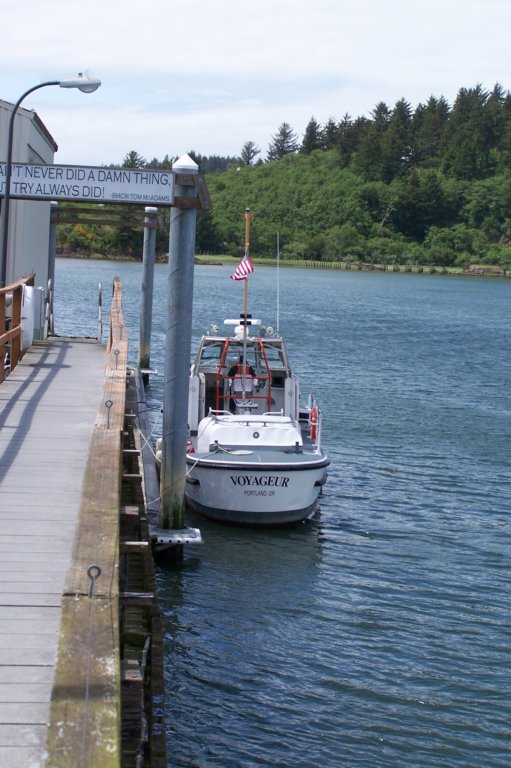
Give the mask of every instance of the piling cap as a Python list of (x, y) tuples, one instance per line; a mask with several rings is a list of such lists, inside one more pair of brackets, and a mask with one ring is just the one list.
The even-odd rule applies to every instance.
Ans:
[(198, 172), (198, 166), (192, 158), (188, 154), (184, 154), (173, 164), (172, 168), (181, 172), (187, 171), (190, 172)]

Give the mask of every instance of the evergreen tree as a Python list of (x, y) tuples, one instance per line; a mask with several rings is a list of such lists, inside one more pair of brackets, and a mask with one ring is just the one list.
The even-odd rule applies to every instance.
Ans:
[(392, 112), (384, 102), (379, 102), (376, 106), (372, 113), (372, 119), (373, 125), (378, 133), (383, 134), (388, 128), (391, 118)]
[(432, 95), (425, 106), (419, 105), (415, 112), (413, 120), (413, 127), (415, 138), (416, 158), (418, 164), (438, 166), (440, 162), (440, 152), (442, 145), (444, 132), (449, 121), (450, 111), (449, 105), (443, 96), (438, 99)]
[(387, 105), (383, 102), (379, 102), (376, 106), (372, 113), (372, 120), (367, 129), (362, 135), (360, 143), (356, 154), (354, 158), (354, 166), (355, 170), (369, 180), (383, 180), (385, 177), (385, 171), (382, 147), (383, 137), (389, 126), (391, 116), (391, 112)]
[(332, 149), (336, 147), (339, 139), (339, 126), (336, 122), (333, 117), (330, 117), (325, 126), (323, 130), (323, 136), (324, 148), (327, 150)]
[(313, 151), (324, 148), (324, 144), (323, 133), (320, 125), (316, 120), (312, 116), (306, 128), (300, 149), (301, 154), (311, 154)]
[(461, 179), (471, 179), (484, 178), (489, 168), (489, 155), (491, 147), (491, 133), (487, 119), (486, 107), (488, 100), (488, 93), (478, 84), (475, 88), (469, 89), (461, 88), (457, 95), (444, 136), (443, 169)]
[(173, 161), (170, 159), (168, 154), (166, 154), (164, 158), (161, 162), (159, 167), (163, 170), (171, 170)]
[(259, 147), (252, 141), (248, 141), (243, 145), (240, 156), (240, 160), (243, 165), (250, 166), (255, 158), (261, 151)]
[(489, 138), (491, 149), (497, 148), (500, 144), (505, 128), (505, 113), (504, 109), (506, 101), (506, 95), (503, 88), (500, 84), (496, 84), (489, 96), (486, 105), (486, 116), (488, 123)]
[(500, 138), (498, 146), (499, 154), (499, 167), (503, 169), (511, 169), (511, 95), (508, 91), (504, 99), (502, 107), (502, 118), (503, 122), (502, 129), (502, 134)]
[(280, 159), (287, 154), (295, 153), (299, 147), (297, 136), (288, 123), (283, 122), (276, 133), (273, 137), (268, 149), (267, 158), (269, 162)]
[(122, 167), (128, 169), (133, 169), (142, 168), (147, 165), (146, 160), (134, 150), (130, 150), (125, 156), (122, 163)]
[(338, 125), (337, 134), (337, 144), (342, 160), (343, 165), (348, 165), (356, 148), (356, 143), (357, 131), (349, 113), (345, 113), (342, 119)]
[(396, 104), (381, 140), (383, 181), (390, 181), (397, 176), (406, 172), (413, 168), (415, 163), (415, 151), (413, 146), (412, 115), (410, 104), (401, 98)]

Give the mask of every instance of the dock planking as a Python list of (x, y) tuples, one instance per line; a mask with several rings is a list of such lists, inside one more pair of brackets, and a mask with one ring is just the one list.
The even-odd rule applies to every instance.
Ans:
[(90, 342), (54, 339), (33, 346), (0, 388), (0, 768), (40, 768), (43, 764), (65, 587), (72, 555), (91, 434), (102, 398), (104, 379), (104, 347)]

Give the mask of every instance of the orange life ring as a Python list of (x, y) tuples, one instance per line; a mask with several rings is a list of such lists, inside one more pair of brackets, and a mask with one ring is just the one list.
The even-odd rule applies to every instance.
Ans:
[(317, 429), (318, 415), (316, 407), (312, 407), (310, 414), (310, 436), (312, 441), (316, 441)]

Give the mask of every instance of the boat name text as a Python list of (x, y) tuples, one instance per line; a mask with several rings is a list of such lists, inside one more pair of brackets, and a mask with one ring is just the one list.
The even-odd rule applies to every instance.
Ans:
[(264, 486), (288, 488), (289, 478), (285, 477), (266, 475), (257, 476), (255, 475), (237, 475), (235, 476), (231, 475), (230, 478), (235, 486)]

